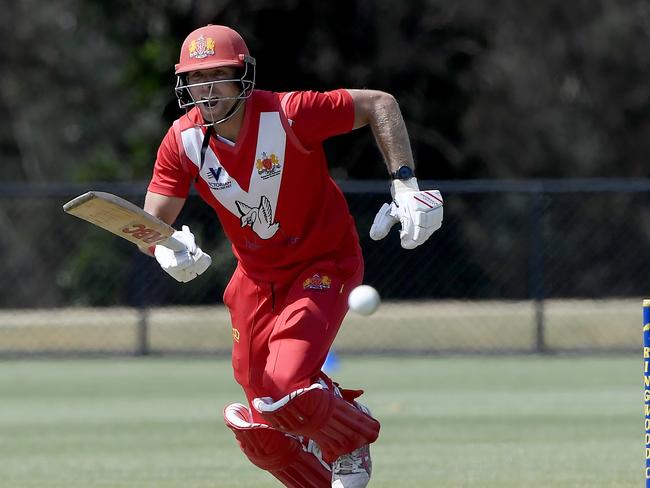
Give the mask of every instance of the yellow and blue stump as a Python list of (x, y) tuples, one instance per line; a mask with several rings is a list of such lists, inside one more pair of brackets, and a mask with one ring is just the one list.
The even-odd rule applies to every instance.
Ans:
[(643, 395), (645, 418), (645, 484), (646, 488), (650, 488), (650, 298), (643, 301), (643, 378), (644, 390)]

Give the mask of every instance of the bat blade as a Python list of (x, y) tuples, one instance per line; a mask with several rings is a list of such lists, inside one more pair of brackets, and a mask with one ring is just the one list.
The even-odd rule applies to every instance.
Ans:
[(175, 230), (168, 224), (146, 212), (135, 204), (110, 193), (95, 191), (89, 191), (67, 202), (62, 208), (65, 212), (87, 221), (135, 244), (141, 247), (149, 247), (160, 243), (174, 250), (186, 249), (184, 245), (174, 239), (170, 239)]

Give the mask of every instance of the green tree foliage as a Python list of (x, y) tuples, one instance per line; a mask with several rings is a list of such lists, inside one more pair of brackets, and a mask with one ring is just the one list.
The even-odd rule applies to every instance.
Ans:
[(604, 176), (646, 176), (650, 174), (645, 156), (648, 151), (650, 87), (644, 81), (650, 74), (650, 60), (644, 51), (650, 36), (650, 9), (646, 1), (611, 1), (595, 2), (584, 0), (569, 2), (550, 0), (544, 2), (502, 0), (483, 4), (483, 8), (472, 12), (483, 22), (489, 47), (479, 58), (472, 75), (475, 93), (472, 103), (463, 118), (461, 131), (466, 138), (465, 155), (485, 164), (478, 167), (474, 176), (527, 177)]
[[(649, 176), (647, 156), (650, 151), (650, 55), (650, 7), (646, 0), (544, 0), (495, 0), (491, 2), (427, 0), (357, 0), (328, 2), (320, 0), (219, 0), (210, 2), (191, 0), (58, 0), (16, 0), (3, 6), (0, 51), (0, 182), (144, 181), (149, 179), (158, 144), (172, 121), (181, 115), (174, 97), (174, 67), (182, 41), (192, 29), (210, 23), (231, 25), (243, 35), (258, 63), (258, 88), (278, 91), (367, 87), (391, 92), (399, 101), (408, 126), (421, 179)], [(7, 305), (30, 306), (35, 295), (44, 307), (67, 301), (99, 305), (121, 301), (120, 295), (130, 293), (121, 286), (93, 287), (119, 275), (123, 282), (132, 282), (131, 275), (144, 273), (141, 263), (124, 264), (133, 250), (91, 235), (61, 263), (55, 261), (60, 243), (37, 236), (60, 207), (47, 208), (21, 220), (19, 230), (13, 222), (28, 205), (0, 204), (0, 251), (12, 257), (11, 266), (22, 272), (32, 266), (34, 271), (15, 288), (9, 281), (1, 288)], [(499, 203), (449, 201), (445, 225), (459, 236), (440, 261), (473, 263), (472, 274), (444, 292), (453, 297), (466, 290), (477, 296), (527, 293), (516, 270), (524, 270), (530, 257), (525, 252), (513, 253), (514, 244), (527, 237), (527, 216), (520, 196), (500, 198)], [(333, 174), (342, 178), (386, 178), (386, 173), (369, 129), (328, 140), (327, 147)], [(216, 299), (235, 263), (215, 224), (203, 241), (221, 260), (210, 281)], [(567, 251), (583, 275), (584, 286), (566, 287), (567, 294), (595, 294), (601, 270), (584, 270), (593, 257), (577, 260)], [(462, 240), (485, 242), (513, 267), (509, 275), (500, 261), (486, 260), (483, 251), (463, 251)], [(171, 283), (163, 296), (141, 298), (145, 301), (184, 302), (195, 297), (193, 284), (185, 296)], [(609, 203), (586, 206), (576, 221), (600, 221)], [(591, 240), (601, 256), (611, 252), (609, 239)], [(500, 217), (489, 236), (482, 224), (483, 218), (494, 218), (495, 211)], [(648, 211), (634, 216), (638, 229), (647, 229)], [(578, 255), (582, 237), (563, 240)], [(551, 229), (563, 225), (561, 216), (553, 214)], [(603, 265), (610, 274), (617, 271), (614, 265)], [(55, 277), (56, 287), (43, 285)]]
[[(7, 5), (0, 21), (5, 41), (0, 46), (0, 106), (4, 114), (0, 135), (3, 181), (131, 180), (148, 178), (157, 145), (171, 120), (180, 115), (173, 98), (173, 67), (182, 40), (191, 29), (210, 22), (232, 25), (244, 35), (258, 62), (258, 87), (279, 90), (367, 87), (391, 91), (401, 102), (423, 178), (444, 178), (560, 176), (646, 176), (649, 88), (646, 82), (650, 69), (647, 53), (650, 17), (648, 3), (642, 0), (574, 1), (498, 0), (494, 2), (444, 2), (440, 0), (358, 0), (346, 2), (252, 0), (203, 2), (189, 0), (139, 1), (68, 0), (51, 3), (34, 0), (18, 0)], [(385, 176), (368, 130), (332, 141), (328, 148), (338, 175), (362, 178)]]

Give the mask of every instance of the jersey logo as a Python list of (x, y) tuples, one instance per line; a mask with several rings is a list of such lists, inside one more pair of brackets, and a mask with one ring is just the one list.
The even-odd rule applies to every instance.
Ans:
[(256, 160), (256, 166), (258, 173), (262, 179), (272, 178), (270, 177), (277, 176), (280, 172), (280, 162), (277, 156), (273, 152), (268, 156), (266, 152), (262, 152), (261, 157)]
[(214, 55), (215, 53), (214, 49), (215, 45), (215, 41), (211, 37), (206, 38), (201, 35), (199, 38), (190, 42), (189, 49), (189, 54), (190, 58), (203, 59), (210, 55)]
[(215, 168), (211, 167), (207, 169), (207, 183), (211, 189), (216, 190), (223, 190), (231, 187), (232, 183), (229, 178), (228, 175), (222, 167)]
[(270, 239), (276, 233), (279, 228), (279, 223), (273, 221), (273, 211), (269, 199), (263, 195), (260, 200), (259, 208), (251, 207), (240, 201), (235, 202), (241, 215), (240, 222), (242, 227), (249, 226), (261, 239)]
[(318, 274), (314, 274), (313, 276), (306, 279), (303, 283), (303, 287), (306, 291), (308, 289), (317, 290), (325, 290), (330, 288), (331, 284), (331, 279), (326, 275), (321, 276)]
[[(255, 158), (247, 163), (251, 165), (251, 175), (248, 191), (243, 190), (235, 178), (230, 176), (214, 151), (209, 145), (205, 153), (203, 168), (200, 164), (203, 133), (199, 128), (192, 127), (182, 131), (181, 136), (185, 154), (200, 170), (199, 176), (209, 187), (214, 198), (233, 215), (240, 220), (242, 228), (246, 227), (262, 239), (271, 239), (280, 227), (275, 215), (277, 209), (283, 172), (285, 167), (286, 135), (278, 112), (260, 112)], [(239, 164), (246, 164), (246, 161), (238, 161)]]

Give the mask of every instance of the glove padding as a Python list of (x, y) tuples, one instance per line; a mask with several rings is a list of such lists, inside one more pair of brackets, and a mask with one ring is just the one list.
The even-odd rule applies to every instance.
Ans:
[(370, 237), (374, 240), (383, 239), (397, 222), (401, 223), (400, 237), (401, 245), (404, 249), (412, 249), (423, 243), (437, 230), (441, 227), (443, 218), (443, 200), (438, 190), (420, 191), (415, 177), (405, 181), (399, 180), (393, 180), (391, 191), (393, 202), (389, 204), (385, 203), (376, 215), (370, 231)]
[(202, 251), (196, 244), (194, 235), (190, 231), (189, 227), (184, 225), (181, 231), (175, 231), (169, 240), (169, 247), (165, 243), (155, 246), (154, 255), (163, 270), (179, 282), (188, 282), (204, 272), (210, 266), (211, 262), (210, 256)]

